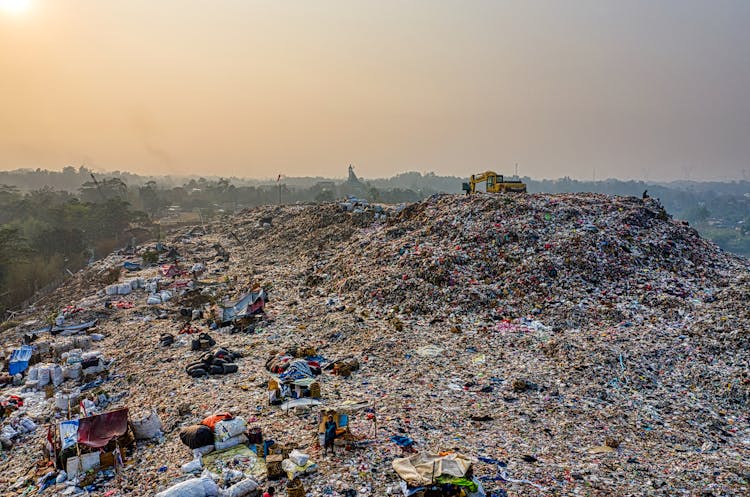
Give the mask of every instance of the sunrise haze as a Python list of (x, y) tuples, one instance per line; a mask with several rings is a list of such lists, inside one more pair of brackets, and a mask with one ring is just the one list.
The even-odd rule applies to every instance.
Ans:
[(69, 165), (152, 174), (206, 174), (263, 177), (302, 175), (342, 176), (351, 162), (364, 177), (386, 176), (409, 169), (463, 176), (488, 168), (511, 173), (516, 162), (522, 174), (537, 177), (680, 179), (742, 179), (750, 169), (750, 1), (682, 1), (468, 2), (404, 1), (278, 2), (170, 0), (153, 1), (41, 0), (0, 2), (0, 170), (24, 167), (57, 169)]

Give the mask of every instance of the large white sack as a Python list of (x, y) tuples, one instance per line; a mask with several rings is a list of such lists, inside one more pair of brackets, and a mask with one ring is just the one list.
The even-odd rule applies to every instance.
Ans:
[(54, 386), (56, 387), (63, 383), (64, 379), (64, 375), (62, 367), (58, 365), (54, 365), (51, 369), (51, 380)]
[(230, 438), (225, 441), (216, 441), (214, 445), (217, 451), (227, 449), (233, 447), (242, 443), (243, 444), (248, 442), (248, 438), (244, 434), (240, 434), (240, 435)]
[(49, 368), (45, 366), (38, 369), (38, 387), (42, 388), (50, 383), (50, 372)]
[(132, 430), (136, 440), (146, 440), (155, 438), (162, 432), (162, 423), (156, 411), (153, 410), (141, 417), (136, 416), (132, 418), (130, 422)]
[(298, 466), (304, 467), (307, 463), (309, 459), (309, 455), (308, 455), (295, 449), (290, 452), (289, 458)]
[(216, 449), (214, 445), (209, 445), (207, 446), (201, 447), (194, 449), (193, 450), (193, 454), (194, 458), (201, 458), (202, 456), (212, 452)]
[(159, 493), (155, 494), (155, 497), (217, 497), (219, 494), (219, 489), (216, 483), (209, 478), (193, 478), (177, 484)]
[(224, 441), (244, 433), (247, 429), (247, 425), (244, 419), (240, 417), (236, 417), (231, 419), (221, 421), (215, 424), (214, 431), (216, 440), (220, 441)]
[(184, 473), (194, 473), (203, 470), (202, 461), (200, 458), (197, 458), (181, 466), (181, 471)]
[(237, 483), (226, 489), (225, 493), (226, 497), (245, 497), (258, 490), (258, 484), (254, 480), (250, 479), (246, 479)]
[(81, 363), (76, 363), (71, 365), (64, 368), (63, 370), (63, 374), (66, 379), (71, 379), (76, 380), (80, 378), (82, 369)]

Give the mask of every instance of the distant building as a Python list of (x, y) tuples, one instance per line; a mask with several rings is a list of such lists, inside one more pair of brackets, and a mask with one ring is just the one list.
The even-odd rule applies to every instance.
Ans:
[(354, 172), (353, 166), (350, 163), (348, 170), (348, 177), (347, 182), (351, 185), (362, 185), (362, 184)]
[(367, 187), (355, 174), (353, 166), (350, 163), (348, 170), (348, 176), (347, 181), (342, 184), (339, 189), (339, 195), (350, 195), (363, 196), (367, 194)]

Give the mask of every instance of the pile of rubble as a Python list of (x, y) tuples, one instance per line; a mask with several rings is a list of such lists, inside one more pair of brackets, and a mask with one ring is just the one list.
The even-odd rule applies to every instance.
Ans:
[[(655, 200), (582, 194), (438, 196), (404, 207), (332, 204), (258, 208), (202, 226), (171, 234), (166, 243), (142, 247), (140, 256), (113, 254), (73, 277), (64, 287), (26, 311), (25, 322), (0, 336), (14, 369), (23, 361), (22, 343), (31, 348), (27, 369), (7, 377), (0, 399), (9, 406), (2, 424), (7, 435), (0, 461), (0, 486), (11, 496), (47, 486), (47, 493), (99, 492), (104, 495), (253, 495), (274, 485), (279, 495), (342, 496), (421, 495), (436, 486), (473, 495), (746, 495), (750, 489), (750, 354), (748, 350), (750, 264), (701, 239), (689, 225), (671, 219)], [(91, 460), (86, 470), (64, 475), (38, 447), (55, 428), (127, 407), (146, 409), (155, 428), (144, 430), (144, 421), (130, 419), (130, 429), (107, 442), (108, 457), (68, 454), (69, 460)], [(324, 454), (327, 435), (336, 432), (331, 455)], [(437, 476), (427, 470), (427, 463), (441, 466)], [(43, 324), (49, 315), (58, 316), (54, 325)], [(80, 433), (72, 443), (87, 446)]]

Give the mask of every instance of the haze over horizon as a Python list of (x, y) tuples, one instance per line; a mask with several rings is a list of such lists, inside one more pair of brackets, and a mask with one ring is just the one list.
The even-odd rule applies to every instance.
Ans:
[(0, 169), (76, 166), (150, 174), (273, 177), (277, 175), (341, 177), (350, 162), (362, 177), (386, 177), (408, 169), (463, 176), (488, 168), (510, 175), (516, 162), (522, 175), (537, 177), (718, 180), (749, 178), (750, 157), (750, 1), (555, 1), (473, 2), (322, 1), (313, 3), (181, 0), (101, 2), (94, 0), (0, 0)]

